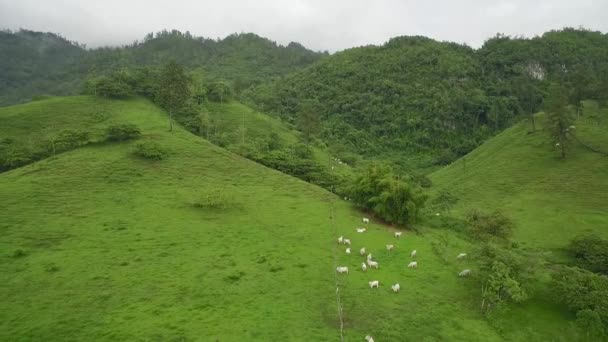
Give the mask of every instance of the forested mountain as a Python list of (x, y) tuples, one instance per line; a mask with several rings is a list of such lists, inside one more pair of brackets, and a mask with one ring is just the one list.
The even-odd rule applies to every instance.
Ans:
[(539, 109), (549, 82), (555, 79), (568, 86), (573, 104), (585, 98), (601, 98), (606, 96), (608, 73), (608, 35), (584, 30), (566, 29), (560, 31), (553, 31), (532, 39), (512, 38), (500, 35), (490, 39), (478, 50), (462, 45), (419, 37), (396, 37), (381, 46), (370, 46), (355, 48), (340, 52), (309, 67), (272, 82), (248, 90), (245, 97), (260, 109), (296, 123), (303, 107), (314, 104), (322, 126), (318, 136), (330, 142), (338, 150), (371, 156), (400, 154), (394, 160), (409, 169), (447, 163), (468, 152), (486, 138), (507, 127), (519, 116), (532, 113)]
[(79, 62), (87, 52), (76, 43), (71, 42), (60, 36), (50, 33), (35, 32), (26, 30), (21, 30), (17, 32), (0, 31), (0, 106), (28, 99), (36, 95), (51, 93), (57, 95), (64, 95), (74, 93), (81, 85), (83, 72), (79, 68)]
[(104, 74), (124, 68), (133, 69), (145, 66), (157, 66), (172, 60), (184, 65), (188, 70), (195, 70), (208, 81), (219, 80), (227, 81), (237, 92), (252, 84), (271, 77), (283, 75), (298, 68), (308, 65), (321, 58), (324, 54), (311, 51), (297, 43), (281, 46), (270, 40), (251, 33), (235, 34), (216, 40), (192, 36), (189, 32), (183, 33), (176, 30), (148, 34), (143, 41), (120, 47), (106, 47), (89, 50), (75, 42), (71, 42), (55, 34), (22, 30), (15, 32), (8, 31), (0, 31), (0, 105), (28, 101), (32, 96), (49, 94), (54, 95), (76, 94), (82, 91), (85, 79), (90, 76)]

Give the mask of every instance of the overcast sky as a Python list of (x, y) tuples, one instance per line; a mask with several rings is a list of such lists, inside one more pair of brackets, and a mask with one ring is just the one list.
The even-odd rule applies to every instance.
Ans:
[(396, 0), (253, 0), (249, 1), (229, 0), (49, 0), (0, 0), (0, 28), (18, 29), (23, 28), (40, 31), (50, 31), (92, 47), (103, 45), (119, 45), (143, 38), (146, 33), (163, 29), (189, 30), (193, 35), (217, 38), (236, 32), (253, 32), (284, 44), (295, 41), (315, 50), (335, 51), (354, 46), (383, 43), (391, 37), (402, 35), (422, 35), (441, 40), (453, 41), (479, 47), (485, 39), (499, 32), (511, 35), (533, 36), (551, 29), (582, 26), (608, 33), (608, 0)]

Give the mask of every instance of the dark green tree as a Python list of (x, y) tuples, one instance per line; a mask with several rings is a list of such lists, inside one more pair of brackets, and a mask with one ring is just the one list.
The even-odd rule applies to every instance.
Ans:
[(165, 65), (161, 72), (158, 92), (156, 96), (156, 100), (160, 106), (167, 110), (169, 114), (169, 131), (173, 131), (173, 115), (185, 105), (187, 100), (190, 98), (190, 89), (189, 85), (190, 81), (189, 77), (185, 73), (183, 67), (179, 64), (173, 61), (171, 61)]
[(321, 125), (319, 116), (320, 106), (318, 101), (312, 100), (306, 100), (300, 103), (298, 112), (296, 118), (296, 124), (298, 128), (302, 131), (305, 142), (309, 145), (311, 138), (319, 132)]
[(552, 83), (549, 89), (549, 93), (545, 102), (545, 112), (547, 116), (547, 122), (546, 129), (553, 143), (559, 148), (562, 158), (566, 158), (566, 153), (569, 142), (570, 127), (572, 124), (572, 119), (568, 107), (568, 99), (563, 87), (558, 83)]

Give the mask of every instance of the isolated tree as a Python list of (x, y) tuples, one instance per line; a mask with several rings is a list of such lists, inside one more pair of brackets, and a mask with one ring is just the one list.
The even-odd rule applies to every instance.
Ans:
[(319, 130), (321, 125), (319, 117), (319, 110), (320, 106), (318, 101), (312, 100), (307, 100), (300, 103), (298, 113), (297, 111), (296, 123), (297, 127), (302, 131), (306, 144), (310, 143), (311, 139)]
[(169, 130), (172, 131), (173, 127), (173, 116), (175, 112), (182, 108), (190, 97), (190, 89), (189, 85), (190, 81), (189, 77), (185, 73), (183, 67), (177, 63), (172, 61), (165, 65), (161, 73), (160, 80), (160, 85), (156, 96), (156, 100), (160, 106), (167, 110), (169, 114)]
[(550, 86), (548, 95), (545, 101), (545, 110), (547, 117), (547, 131), (554, 144), (560, 149), (562, 159), (566, 157), (566, 152), (569, 141), (569, 135), (570, 127), (572, 124), (572, 119), (567, 106), (568, 105), (568, 101), (566, 93), (561, 85), (557, 83), (554, 83)]

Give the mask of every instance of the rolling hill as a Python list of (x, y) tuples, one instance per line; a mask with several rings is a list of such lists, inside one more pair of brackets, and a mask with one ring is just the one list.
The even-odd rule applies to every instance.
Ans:
[[(83, 97), (65, 97), (2, 108), (0, 137), (41, 137), (51, 122), (57, 129), (74, 124), (99, 136), (109, 124), (132, 123), (142, 130), (142, 141), (155, 141), (167, 150), (167, 158), (156, 162), (133, 155), (134, 142), (106, 143), (100, 141), (0, 174), (0, 251), (0, 339), (5, 340), (240, 340), (336, 340), (340, 334), (336, 303), (336, 280), (340, 289), (346, 341), (358, 341), (370, 333), (379, 340), (421, 339), (500, 340), (502, 336), (479, 314), (476, 281), (456, 277), (463, 265), (455, 261), (446, 263), (432, 252), (433, 232), (424, 235), (408, 234), (397, 242), (388, 227), (372, 222), (365, 234), (354, 233), (362, 215), (324, 190), (239, 157), (179, 128), (169, 134), (165, 113), (144, 99), (114, 101)], [(356, 252), (363, 245), (380, 261), (380, 270), (359, 271), (362, 259)], [(335, 242), (339, 234), (352, 238), (354, 255), (348, 255)], [(419, 270), (406, 269), (410, 249), (418, 249)], [(526, 337), (546, 332), (536, 327), (547, 323), (531, 321)], [(335, 278), (335, 265), (350, 266), (350, 274)], [(454, 238), (449, 251), (455, 255), (467, 244)], [(382, 283), (379, 290), (370, 290), (366, 282), (376, 279)], [(392, 294), (389, 284), (401, 282), (402, 293)], [(385, 243), (396, 243), (396, 252), (387, 253)]]
[[(603, 237), (608, 237), (608, 156), (590, 150), (574, 140), (565, 161), (559, 158), (542, 126), (544, 116), (541, 112), (537, 116), (541, 124), (541, 128), (532, 134), (528, 123), (520, 123), (506, 130), (459, 160), (431, 175), (435, 190), (448, 190), (460, 199), (453, 210), (456, 215), (461, 215), (474, 208), (489, 210), (499, 209), (513, 219), (516, 225), (515, 239), (524, 246), (554, 249), (563, 247), (575, 236), (586, 233), (595, 233)], [(608, 152), (608, 110), (598, 108), (596, 103), (587, 101), (582, 117), (576, 121), (575, 137), (592, 148)]]

